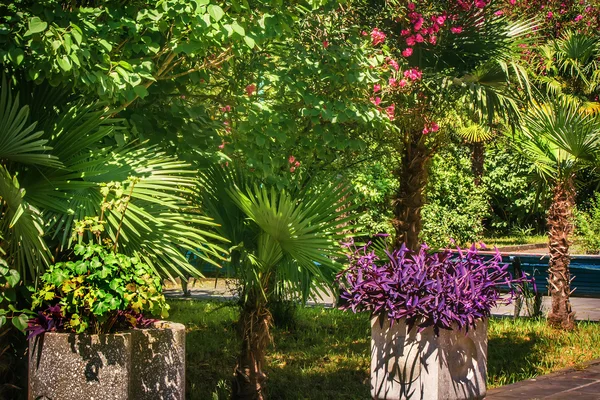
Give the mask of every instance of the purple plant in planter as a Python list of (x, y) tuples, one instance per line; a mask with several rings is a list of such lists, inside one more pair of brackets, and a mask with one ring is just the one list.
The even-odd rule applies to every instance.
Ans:
[[(499, 304), (509, 304), (515, 296), (515, 284), (531, 282), (525, 275), (514, 280), (508, 271), (509, 265), (503, 262), (498, 249), (491, 260), (486, 261), (479, 255), (475, 245), (466, 251), (458, 248), (456, 254), (447, 249), (439, 253), (427, 253), (428, 248), (424, 243), (418, 251), (411, 251), (404, 246), (391, 252), (387, 251), (385, 259), (380, 259), (368, 245), (358, 248), (349, 243), (354, 250), (349, 256), (350, 267), (339, 274), (338, 279), (342, 288), (341, 298), (343, 302), (342, 309), (350, 309), (354, 312), (361, 311), (369, 311), (374, 315), (386, 315), (392, 323), (405, 317), (410, 330), (416, 325), (420, 331), (432, 325), (436, 334), (442, 329), (468, 329), (474, 327), (477, 320), (490, 316), (491, 309)], [(500, 291), (501, 285), (508, 290), (509, 296), (502, 298)]]

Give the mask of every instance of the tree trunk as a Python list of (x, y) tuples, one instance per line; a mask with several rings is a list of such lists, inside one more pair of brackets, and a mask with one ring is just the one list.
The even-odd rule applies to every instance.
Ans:
[(418, 250), (420, 245), (419, 238), (422, 226), (421, 208), (424, 204), (423, 192), (427, 183), (427, 164), (430, 157), (430, 152), (425, 145), (422, 132), (415, 131), (410, 133), (408, 143), (404, 146), (400, 166), (396, 173), (399, 180), (399, 187), (394, 200), (394, 218), (393, 223), (396, 233), (395, 244), (398, 248), (404, 243), (409, 249)]
[(478, 187), (481, 183), (484, 169), (485, 151), (484, 141), (472, 143), (471, 166), (472, 172), (474, 176), (474, 184)]
[(232, 385), (232, 400), (263, 400), (265, 397), (263, 390), (266, 377), (262, 369), (264, 361), (264, 357), (266, 349), (271, 339), (270, 335), (271, 315), (265, 304), (258, 302), (248, 301), (241, 312), (239, 325), (241, 330), (242, 344), (242, 349), (235, 370)]
[(570, 259), (569, 250), (570, 242), (569, 238), (573, 230), (572, 222), (575, 199), (574, 177), (570, 176), (558, 183), (554, 189), (553, 201), (548, 212), (549, 244), (549, 251), (550, 255), (548, 284), (552, 302), (552, 307), (548, 317), (548, 323), (554, 327), (569, 330), (574, 329), (574, 316), (569, 299), (570, 293), (570, 279), (569, 267)]

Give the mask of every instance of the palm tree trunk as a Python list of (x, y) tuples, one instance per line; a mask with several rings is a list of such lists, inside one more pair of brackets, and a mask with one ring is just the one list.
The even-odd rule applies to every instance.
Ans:
[(549, 251), (550, 255), (548, 284), (552, 302), (552, 307), (548, 317), (548, 323), (554, 327), (570, 330), (574, 328), (574, 313), (571, 309), (570, 298), (570, 279), (569, 267), (570, 259), (569, 250), (570, 242), (569, 238), (573, 230), (572, 222), (575, 199), (574, 177), (570, 176), (564, 180), (559, 182), (554, 189), (553, 201), (548, 212), (549, 244)]
[(471, 166), (472, 172), (474, 176), (474, 183), (477, 187), (481, 184), (481, 180), (483, 175), (484, 167), (485, 154), (485, 150), (484, 141), (472, 143)]
[(427, 165), (430, 156), (430, 152), (425, 145), (420, 131), (410, 132), (409, 138), (410, 142), (404, 146), (400, 166), (396, 173), (399, 180), (399, 187), (394, 200), (394, 218), (392, 222), (396, 231), (395, 244), (398, 248), (404, 243), (409, 249), (418, 250), (420, 245), (419, 238), (422, 227), (421, 209), (424, 204), (424, 197), (423, 193), (428, 180)]
[(268, 345), (271, 339), (270, 333), (271, 319), (271, 315), (263, 301), (258, 302), (248, 301), (242, 309), (239, 322), (242, 336), (242, 349), (235, 369), (232, 388), (232, 400), (264, 400), (265, 396), (263, 390), (266, 377), (262, 369), (264, 362), (264, 356)]

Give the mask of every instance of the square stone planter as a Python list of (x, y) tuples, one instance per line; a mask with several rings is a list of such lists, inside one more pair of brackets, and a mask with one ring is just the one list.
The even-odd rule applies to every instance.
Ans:
[(423, 400), (466, 400), (483, 399), (486, 393), (487, 331), (487, 320), (477, 321), (475, 329), (470, 329), (466, 335), (463, 331), (440, 330), (438, 337), (434, 333), (433, 328), (428, 328), (419, 334), (416, 327), (409, 332), (403, 319), (392, 326), (386, 317), (373, 317), (371, 321), (372, 332), (371, 349), (371, 394), (373, 399), (382, 400), (418, 399)]
[(41, 398), (67, 400), (134, 399), (139, 400), (162, 399), (185, 400), (185, 327), (181, 324), (159, 321), (151, 329), (135, 330), (120, 333), (101, 335), (58, 333), (46, 333), (29, 341), (29, 363), (28, 396), (30, 400)]

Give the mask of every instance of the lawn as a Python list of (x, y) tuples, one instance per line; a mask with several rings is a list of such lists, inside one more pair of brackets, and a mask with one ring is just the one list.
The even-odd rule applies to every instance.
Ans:
[(518, 245), (535, 244), (547, 244), (548, 240), (548, 237), (544, 235), (535, 235), (533, 236), (517, 236), (495, 237), (486, 238), (482, 240), (488, 247), (494, 247), (492, 246), (501, 247)]
[[(315, 307), (298, 309), (294, 325), (286, 328), (276, 326), (273, 331), (274, 343), (268, 354), (266, 369), (269, 375), (268, 394), (270, 399), (369, 399), (368, 383), (370, 332), (368, 315)], [(489, 328), (488, 388), (500, 386), (572, 366), (577, 366), (589, 360), (600, 357), (600, 323), (579, 323), (576, 332), (566, 333), (549, 329), (542, 320), (491, 319)], [(227, 399), (229, 381), (239, 345), (236, 334), (237, 309), (232, 303), (177, 300), (171, 302), (171, 320), (183, 323), (187, 326), (187, 386), (189, 400)]]

